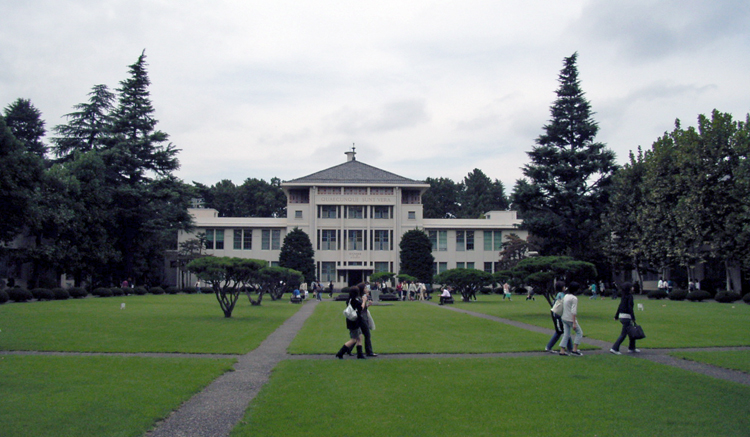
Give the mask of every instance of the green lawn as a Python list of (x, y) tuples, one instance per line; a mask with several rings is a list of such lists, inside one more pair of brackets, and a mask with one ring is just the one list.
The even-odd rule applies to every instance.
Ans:
[[(438, 307), (417, 302), (397, 302), (392, 305), (372, 306), (370, 311), (376, 324), (376, 330), (372, 332), (373, 347), (377, 353), (481, 353), (543, 350), (550, 336), (532, 332), (472, 316), (444, 310)], [(342, 312), (345, 306), (343, 302), (324, 302), (318, 305), (314, 313), (307, 321), (290, 346), (289, 351), (295, 354), (334, 354), (349, 337)]]
[(686, 351), (684, 352), (676, 352), (670, 353), (671, 356), (704, 363), (729, 369), (738, 370), (746, 373), (750, 373), (750, 351), (710, 351)]
[[(235, 308), (232, 318), (225, 318), (214, 295), (153, 295), (42, 302), (18, 303), (0, 305), (0, 350), (76, 351), (89, 352), (169, 352), (242, 354), (254, 349), (272, 332), (301, 307), (284, 300), (274, 302), (267, 298), (260, 307), (252, 307), (244, 295)], [(121, 302), (126, 304), (125, 310), (120, 309)]]
[(750, 427), (750, 388), (634, 358), (603, 355), (569, 358), (549, 356), (528, 358), (498, 358), (407, 360), (286, 361), (280, 364), (231, 436), (307, 436), (326, 435), (349, 436), (610, 436), (746, 436)]
[(165, 417), (218, 376), (230, 369), (234, 360), (198, 358), (190, 359), (95, 356), (72, 357), (68, 356), (30, 356), (0, 355), (0, 435), (19, 437), (64, 437), (141, 436), (154, 425), (156, 421)]
[[(726, 304), (712, 302), (696, 303), (687, 301), (653, 300), (637, 298), (636, 303), (644, 304), (644, 311), (636, 311), (637, 323), (642, 324), (648, 338), (638, 342), (638, 347), (653, 348), (708, 347), (715, 346), (750, 346), (750, 305), (742, 303)], [(478, 300), (467, 303), (456, 302), (455, 306), (463, 309), (510, 319), (552, 329), (549, 313), (549, 305), (543, 297), (537, 296), (536, 301), (524, 301), (525, 297), (514, 295), (512, 301), (503, 301), (501, 296), (493, 295), (479, 295)], [(584, 335), (590, 338), (614, 342), (621, 331), (621, 324), (614, 317), (619, 301), (610, 299), (591, 300), (584, 296), (579, 296), (579, 306), (578, 311)]]

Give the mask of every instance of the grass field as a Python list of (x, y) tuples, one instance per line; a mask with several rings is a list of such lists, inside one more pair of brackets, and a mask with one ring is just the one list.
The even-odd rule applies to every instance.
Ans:
[(164, 417), (218, 376), (230, 369), (234, 359), (193, 359), (93, 356), (28, 356), (6, 355), (0, 357), (0, 435), (17, 437), (60, 436), (142, 436), (158, 420)]
[[(374, 306), (369, 309), (377, 326), (373, 334), (373, 347), (377, 353), (482, 353), (495, 352), (538, 351), (543, 349), (549, 339), (547, 335), (536, 333), (468, 315), (445, 310), (441, 308), (416, 302), (398, 302), (392, 305)], [(342, 302), (324, 302), (319, 304), (314, 313), (307, 321), (290, 346), (289, 351), (296, 354), (334, 354), (348, 338), (348, 333), (342, 313), (345, 306)]]
[[(750, 388), (632, 357), (605, 354), (571, 358), (544, 355), (520, 358), (460, 358), (340, 360), (282, 360), (232, 435), (325, 435), (598, 436), (726, 436), (749, 435)], [(231, 366), (232, 360), (106, 356), (38, 356), (0, 355), (0, 436), (133, 436), (142, 434)], [(225, 319), (212, 295), (147, 296), (0, 305), (0, 350), (108, 352), (178, 352), (243, 354), (253, 349), (301, 307), (284, 300), (252, 308), (247, 301), (240, 301), (232, 319)], [(480, 353), (542, 350), (549, 336), (416, 302), (398, 302), (371, 308), (377, 327), (372, 336), (377, 353)], [(637, 314), (649, 337), (638, 347), (749, 346), (750, 305), (641, 300), (646, 310)], [(347, 338), (341, 302), (321, 302), (288, 349), (295, 354), (333, 354)], [(521, 296), (508, 303), (497, 296), (480, 296), (478, 302), (456, 303), (455, 307), (551, 328), (546, 300), (524, 301)], [(618, 301), (580, 299), (580, 313), (585, 336), (612, 341), (619, 333), (619, 324), (612, 319)], [(672, 355), (749, 372), (750, 351), (700, 353), (675, 351)]]
[(729, 369), (738, 370), (750, 374), (750, 351), (721, 351), (717, 352), (691, 351), (680, 351), (670, 353), (671, 356), (704, 363)]
[[(651, 300), (638, 298), (635, 302), (643, 304), (645, 311), (636, 311), (637, 322), (642, 325), (648, 337), (638, 342), (638, 347), (653, 348), (710, 347), (715, 346), (750, 346), (750, 306), (741, 302), (734, 304), (726, 304), (711, 302), (696, 303), (687, 301)], [(549, 312), (549, 305), (543, 297), (537, 296), (536, 301), (526, 301), (524, 296), (514, 296), (512, 301), (503, 301), (500, 295), (479, 295), (478, 300), (467, 303), (457, 301), (455, 307), (477, 312), (510, 319), (542, 327), (552, 328)], [(614, 342), (621, 331), (621, 324), (614, 317), (619, 301), (610, 299), (591, 300), (584, 296), (579, 296), (578, 314), (585, 337)]]
[(496, 358), (409, 360), (286, 361), (281, 363), (232, 436), (388, 436), (701, 436), (744, 436), (750, 429), (750, 388), (633, 358), (601, 355), (578, 358), (548, 356), (526, 358)]
[[(254, 349), (272, 332), (299, 309), (300, 305), (291, 305), (288, 300), (273, 301), (266, 299), (260, 307), (252, 307), (244, 296), (237, 302), (232, 318), (225, 318), (214, 295), (196, 294), (192, 295), (153, 295), (40, 302), (6, 304), (0, 306), (0, 350), (72, 351), (85, 352), (170, 352), (242, 354)], [(121, 302), (126, 304), (125, 310), (120, 309)]]

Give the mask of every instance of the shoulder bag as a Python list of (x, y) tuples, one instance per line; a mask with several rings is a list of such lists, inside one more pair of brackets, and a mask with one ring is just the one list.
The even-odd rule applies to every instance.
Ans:
[(356, 321), (358, 317), (358, 316), (355, 309), (350, 305), (352, 304), (348, 304), (346, 309), (342, 312), (348, 320), (352, 321)]
[(557, 299), (559, 300), (556, 300), (551, 309), (552, 312), (560, 317), (563, 313), (563, 304), (561, 299)]

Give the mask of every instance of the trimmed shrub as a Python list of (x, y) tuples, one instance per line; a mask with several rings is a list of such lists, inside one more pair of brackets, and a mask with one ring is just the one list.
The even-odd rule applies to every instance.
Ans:
[(174, 295), (178, 293), (179, 291), (176, 287), (172, 286), (168, 286), (170, 287), (166, 287), (164, 290), (166, 294)]
[(688, 294), (688, 291), (683, 289), (676, 289), (669, 293), (669, 299), (672, 300), (677, 301), (681, 301), (685, 300)]
[(113, 295), (112, 289), (100, 287), (93, 290), (91, 294), (98, 297), (112, 297)]
[(33, 297), (31, 292), (25, 289), (19, 288), (11, 288), (8, 292), (9, 299), (15, 302), (25, 302), (31, 300)]
[(746, 303), (750, 304), (750, 293), (746, 293), (748, 294), (745, 294), (742, 300)]
[(70, 295), (68, 291), (62, 288), (53, 288), (52, 291), (54, 295), (54, 299), (57, 300), (66, 300), (70, 298)]
[(126, 295), (126, 291), (130, 289), (128, 288), (113, 287), (111, 290), (113, 296), (122, 296)]
[(686, 298), (691, 301), (695, 302), (699, 302), (711, 298), (711, 294), (708, 292), (704, 290), (696, 290), (689, 293), (688, 294)]
[(210, 287), (203, 287), (199, 289), (202, 294), (211, 294), (214, 292), (212, 288)]
[(8, 293), (4, 290), (0, 290), (0, 304), (2, 304), (8, 302), (10, 298), (9, 299)]
[(194, 287), (187, 287), (185, 288), (181, 289), (182, 293), (189, 294), (195, 294), (199, 292), (199, 290)]
[(660, 290), (656, 289), (658, 290), (652, 290), (648, 292), (648, 298), (651, 299), (664, 299), (668, 297), (668, 293), (664, 290)]
[(36, 288), (31, 290), (31, 293), (34, 298), (40, 301), (45, 300), (54, 300), (54, 293), (50, 289), (46, 288)]
[(160, 287), (151, 287), (149, 290), (150, 293), (156, 295), (160, 295), (165, 293), (164, 289)]
[(88, 296), (88, 292), (83, 288), (79, 287), (72, 287), (68, 292), (71, 298), (84, 298)]
[(741, 298), (739, 294), (737, 293), (725, 291), (719, 291), (714, 298), (717, 302), (726, 303), (730, 303), (735, 302)]
[(145, 287), (138, 286), (131, 289), (133, 294), (138, 295), (145, 295), (149, 292), (148, 291)]

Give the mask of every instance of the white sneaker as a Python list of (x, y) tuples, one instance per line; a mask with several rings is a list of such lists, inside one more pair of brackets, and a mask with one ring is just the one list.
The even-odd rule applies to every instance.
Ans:
[(628, 350), (628, 353), (638, 353), (642, 352), (640, 350), (636, 348), (637, 349), (632, 350)]
[(616, 355), (621, 355), (621, 352), (617, 351), (613, 349), (610, 349), (609, 352)]

